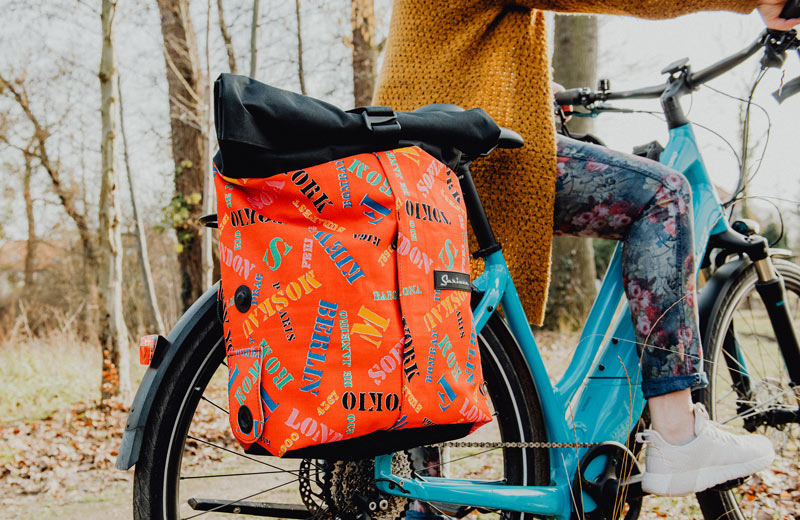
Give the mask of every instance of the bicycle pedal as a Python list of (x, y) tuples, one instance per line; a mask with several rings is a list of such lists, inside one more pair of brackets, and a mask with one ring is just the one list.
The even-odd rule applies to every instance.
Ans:
[(626, 495), (630, 500), (637, 499), (649, 494), (649, 493), (643, 491), (641, 485), (643, 475), (641, 473), (632, 475), (621, 483), (621, 488), (624, 487)]
[(730, 490), (738, 487), (742, 485), (749, 477), (741, 477), (739, 478), (724, 482), (713, 487), (709, 488), (709, 490), (717, 491), (721, 492)]

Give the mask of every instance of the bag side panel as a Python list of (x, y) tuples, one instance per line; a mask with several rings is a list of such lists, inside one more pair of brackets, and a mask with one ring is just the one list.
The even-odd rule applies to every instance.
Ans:
[(438, 424), (472, 423), (478, 426), (491, 420), (484, 388), (478, 350), (472, 323), (470, 303), (469, 256), (467, 241), (467, 216), (457, 179), (451, 170), (419, 148), (412, 147), (379, 153), (398, 194), (398, 238), (397, 242), (399, 298), (406, 326), (405, 332), (403, 384), (405, 421), (408, 427), (427, 426)]
[[(390, 296), (397, 292), (396, 259), (390, 252), (397, 229), (393, 195), (375, 155), (365, 154), (263, 179), (222, 179), (217, 183), (223, 286), (228, 314), (226, 334), (230, 339), (229, 348), (231, 426), (237, 439), (246, 447), (255, 441), (275, 456), (306, 447), (360, 436), (395, 425), (400, 412), (401, 388), (386, 377), (387, 369), (394, 369), (401, 362), (403, 331), (397, 301)], [(262, 425), (246, 436), (237, 423), (238, 409), (260, 398)], [(250, 304), (242, 313), (231, 299), (243, 284), (251, 294)], [(245, 376), (256, 364), (261, 370), (257, 391)], [(243, 277), (243, 264), (249, 268), (249, 276)], [(237, 254), (248, 261), (237, 264)]]

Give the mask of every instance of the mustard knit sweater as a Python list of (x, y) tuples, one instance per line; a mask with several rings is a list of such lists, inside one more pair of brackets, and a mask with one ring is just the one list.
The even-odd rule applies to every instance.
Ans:
[(495, 151), (489, 159), (478, 161), (472, 170), (478, 190), (509, 265), (523, 304), (532, 323), (541, 323), (549, 279), (556, 163), (545, 20), (543, 10), (630, 15), (648, 18), (666, 18), (701, 10), (729, 10), (746, 13), (756, 8), (757, 0), (470, 0), (395, 0), (384, 62), (379, 78), (374, 103), (405, 112), (430, 103), (454, 103), (465, 108), (482, 107), (501, 125), (516, 130), (525, 138), (526, 146), (520, 150)]

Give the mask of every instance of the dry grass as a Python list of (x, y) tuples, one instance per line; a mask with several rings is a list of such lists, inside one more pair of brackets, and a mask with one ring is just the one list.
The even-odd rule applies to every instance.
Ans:
[[(98, 399), (101, 375), (101, 352), (99, 346), (81, 340), (75, 332), (53, 329), (43, 337), (30, 338), (20, 332), (0, 343), (0, 425), (20, 421), (34, 421), (47, 418), (57, 411), (67, 409), (76, 402), (91, 402)], [(131, 368), (132, 383), (135, 389), (145, 369), (134, 363)], [(138, 352), (131, 348), (132, 361), (138, 361)]]
[(58, 410), (67, 408), (75, 402), (93, 399), (98, 392), (100, 381), (100, 366), (101, 356), (99, 347), (83, 343), (72, 334), (53, 331), (47, 337), (32, 339), (9, 339), (0, 346), (0, 423), (8, 423), (23, 420), (38, 420), (48, 417)]

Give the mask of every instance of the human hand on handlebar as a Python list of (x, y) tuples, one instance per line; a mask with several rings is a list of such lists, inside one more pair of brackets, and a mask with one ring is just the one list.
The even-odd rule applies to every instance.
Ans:
[(781, 12), (787, 3), (791, 2), (791, 0), (761, 0), (757, 8), (768, 28), (783, 31), (787, 31), (796, 25), (800, 24), (800, 17), (785, 19), (781, 17)]
[[(559, 93), (565, 91), (565, 87), (562, 85), (554, 81), (551, 81), (551, 91), (554, 96)], [(574, 108), (572, 105), (560, 105), (554, 100), (556, 107), (556, 112), (558, 112), (559, 105), (562, 111), (566, 113), (572, 112)], [(567, 116), (565, 120), (569, 120), (572, 116)]]

